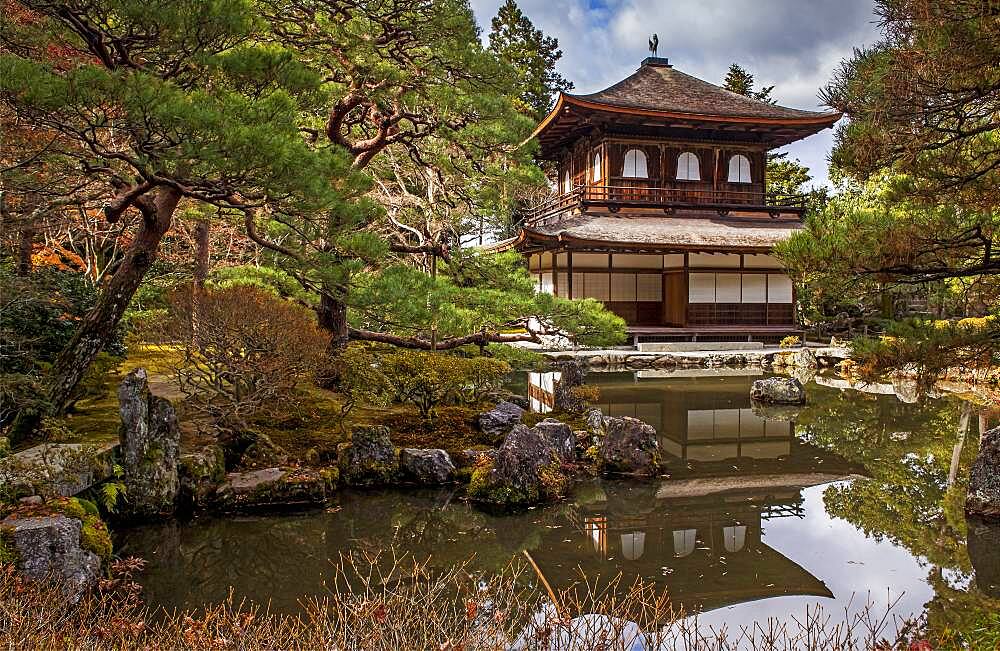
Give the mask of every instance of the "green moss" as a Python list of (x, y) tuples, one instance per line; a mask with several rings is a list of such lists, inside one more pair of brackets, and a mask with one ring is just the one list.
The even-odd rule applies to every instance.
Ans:
[(86, 516), (83, 520), (83, 525), (81, 531), (81, 547), (98, 555), (106, 568), (111, 561), (113, 553), (113, 545), (109, 530), (106, 525), (98, 516)]
[(540, 496), (536, 489), (499, 482), (492, 481), (491, 476), (493, 465), (491, 461), (484, 461), (475, 467), (467, 489), (468, 496), (474, 501), (503, 508), (511, 508), (538, 503)]
[(327, 488), (331, 489), (331, 490), (336, 488), (340, 480), (340, 469), (336, 466), (328, 466), (330, 467), (325, 467), (320, 470), (320, 475), (326, 483)]
[(87, 515), (100, 517), (99, 509), (95, 503), (89, 500), (81, 498), (74, 498), (79, 504), (83, 509)]
[(87, 511), (78, 498), (59, 498), (48, 501), (47, 505), (54, 512), (83, 521), (87, 516)]
[(4, 436), (0, 436), (0, 459), (3, 459), (11, 454), (11, 447), (9, 438)]
[(525, 413), (522, 418), (522, 423), (529, 427), (532, 427), (543, 420), (550, 418), (566, 423), (574, 431), (587, 430), (588, 428), (585, 418), (583, 414), (573, 414), (562, 411), (555, 411), (547, 413), (539, 413), (533, 412)]
[(8, 528), (0, 527), (0, 565), (16, 564), (19, 560), (19, 555), (13, 542), (11, 532)]

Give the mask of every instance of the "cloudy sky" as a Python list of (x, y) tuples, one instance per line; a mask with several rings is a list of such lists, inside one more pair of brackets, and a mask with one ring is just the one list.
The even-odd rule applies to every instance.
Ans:
[[(827, 82), (840, 60), (850, 55), (854, 47), (873, 44), (878, 34), (871, 0), (519, 0), (519, 5), (529, 18), (547, 34), (557, 37), (564, 54), (559, 66), (560, 72), (575, 84), (575, 93), (595, 92), (631, 74), (647, 54), (648, 37), (655, 32), (659, 37), (659, 56), (668, 58), (677, 69), (720, 85), (730, 64), (735, 61), (752, 72), (760, 85), (776, 85), (772, 95), (781, 105), (812, 110), (821, 109), (816, 91)], [(832, 142), (832, 129), (785, 148), (811, 170), (816, 184), (827, 182), (827, 158)], [(482, 27), (486, 31), (502, 0), (470, 0)]]

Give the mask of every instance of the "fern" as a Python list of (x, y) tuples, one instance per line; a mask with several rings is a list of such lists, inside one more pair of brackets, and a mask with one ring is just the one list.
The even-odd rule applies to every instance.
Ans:
[(126, 493), (126, 486), (121, 482), (113, 481), (115, 482), (107, 482), (102, 485), (100, 491), (100, 498), (103, 506), (108, 513), (115, 513), (119, 501)]

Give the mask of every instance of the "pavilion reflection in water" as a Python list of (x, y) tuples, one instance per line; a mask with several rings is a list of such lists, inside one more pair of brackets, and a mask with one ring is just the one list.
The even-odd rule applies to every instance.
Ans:
[[(657, 486), (604, 481), (596, 490), (597, 497), (580, 506), (576, 523), (584, 553), (571, 569), (559, 560), (561, 544), (543, 545), (546, 571), (567, 572), (566, 581), (581, 568), (587, 576), (615, 574), (615, 567), (666, 587), (675, 604), (689, 611), (703, 611), (748, 601), (783, 595), (834, 597), (824, 582), (764, 541), (765, 523), (775, 518), (802, 517), (803, 488), (840, 479), (863, 470), (796, 438), (793, 421), (763, 418), (752, 410), (749, 399), (750, 383), (761, 374), (751, 371), (701, 370), (693, 371), (592, 374), (587, 381), (601, 386), (600, 409), (610, 416), (634, 416), (656, 427), (670, 478)], [(529, 378), (529, 396), (541, 403), (552, 386), (553, 378)]]

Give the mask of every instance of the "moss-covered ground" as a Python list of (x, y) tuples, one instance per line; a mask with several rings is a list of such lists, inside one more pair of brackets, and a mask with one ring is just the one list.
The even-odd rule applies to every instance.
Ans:
[[(355, 426), (384, 425), (389, 428), (393, 442), (397, 447), (442, 448), (452, 455), (464, 449), (496, 446), (500, 441), (487, 438), (476, 427), (476, 417), (490, 405), (440, 407), (432, 420), (423, 420), (413, 406), (396, 404), (382, 410), (356, 406), (345, 418), (342, 414), (343, 399), (336, 392), (305, 384), (292, 400), (284, 400), (254, 417), (250, 425), (254, 431), (266, 435), (287, 454), (291, 465), (326, 465), (335, 455), (338, 444), (350, 440), (350, 430)], [(209, 442), (212, 437), (211, 428), (204, 423), (195, 422), (186, 415), (182, 398), (171, 378), (172, 369), (180, 354), (178, 349), (162, 346), (132, 345), (124, 361), (110, 372), (101, 395), (80, 400), (69, 414), (58, 422), (58, 442), (102, 443), (117, 440), (120, 422), (117, 394), (117, 387), (128, 372), (141, 366), (147, 370), (152, 391), (173, 401), (178, 410), (182, 433), (182, 449), (192, 449)], [(544, 416), (528, 415), (535, 422)], [(29, 441), (22, 448), (38, 441)]]

